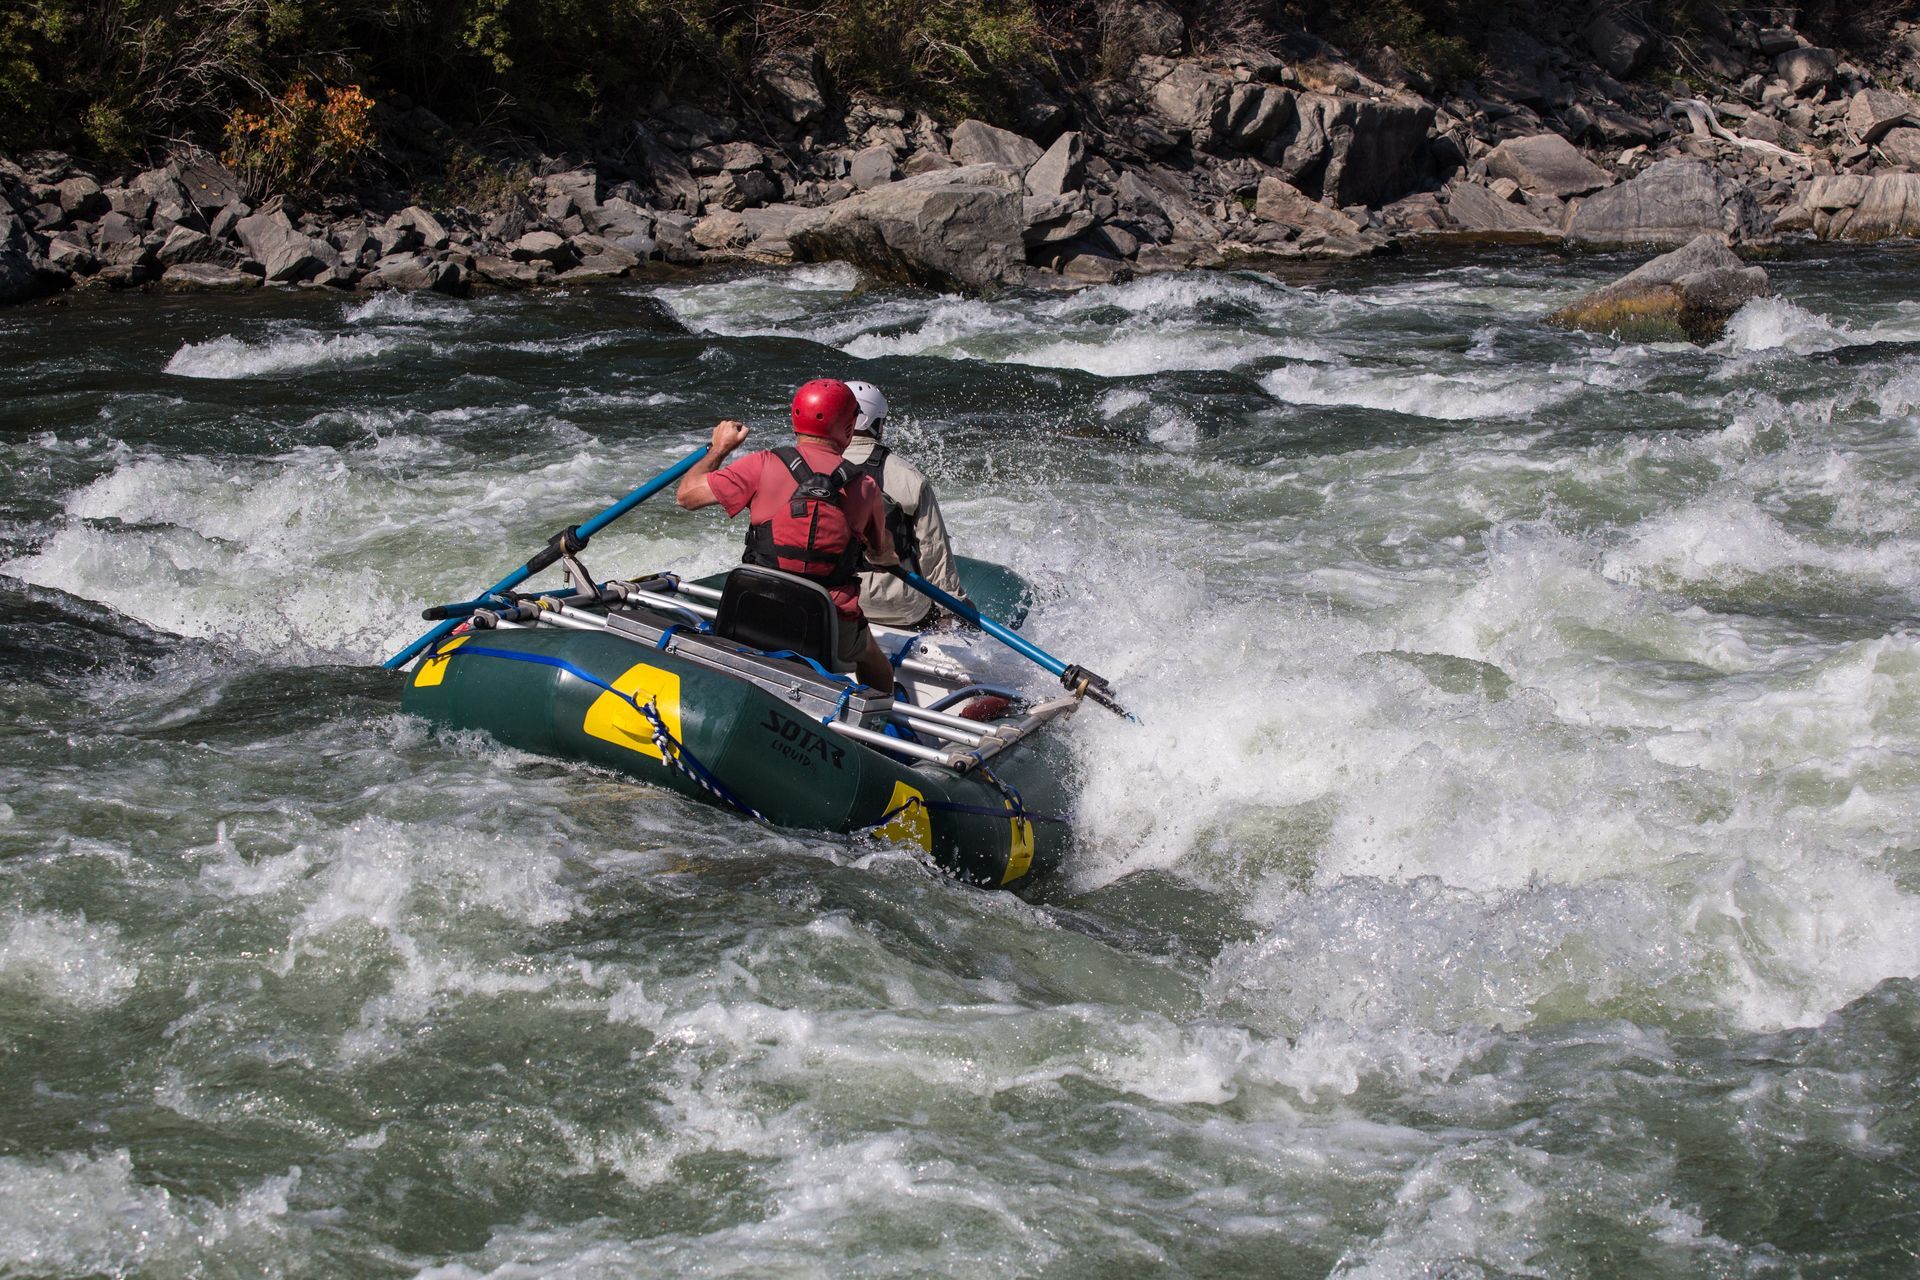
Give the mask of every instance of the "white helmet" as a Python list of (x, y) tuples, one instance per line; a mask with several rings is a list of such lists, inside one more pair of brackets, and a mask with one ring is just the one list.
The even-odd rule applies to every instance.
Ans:
[(882, 425), (889, 411), (888, 401), (878, 387), (866, 381), (849, 381), (845, 383), (853, 393), (857, 402), (859, 411), (853, 427), (855, 433), (868, 435), (878, 438), (882, 433)]

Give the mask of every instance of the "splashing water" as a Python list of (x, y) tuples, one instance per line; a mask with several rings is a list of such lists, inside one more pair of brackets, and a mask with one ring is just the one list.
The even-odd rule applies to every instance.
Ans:
[[(743, 272), (570, 296), (91, 300), (0, 315), (8, 419), (0, 507), (7, 752), (0, 754), (0, 1013), (6, 1032), (0, 1268), (10, 1274), (709, 1275), (1903, 1275), (1920, 1238), (1912, 1210), (1920, 971), (1920, 467), (1920, 318), (1888, 256), (1869, 253), (1769, 263), (1781, 296), (1748, 305), (1710, 348), (1628, 346), (1539, 324), (1564, 299), (1631, 263), (1405, 259), (1285, 283), (1253, 272), (1171, 275), (1062, 295), (961, 300), (866, 288), (843, 266)], [(875, 380), (896, 407), (888, 439), (928, 470), (962, 551), (1009, 564), (1035, 586), (1034, 639), (1109, 676), (1142, 725), (1087, 712), (1069, 723), (1078, 842), (1063, 880), (1029, 902), (944, 884), (889, 847), (760, 829), (670, 795), (410, 720), (377, 662), (418, 633), (420, 605), (467, 596), (739, 415), (774, 444), (791, 387), (818, 374)], [(587, 560), (605, 573), (715, 570), (737, 556), (737, 530), (652, 503), (596, 537)]]

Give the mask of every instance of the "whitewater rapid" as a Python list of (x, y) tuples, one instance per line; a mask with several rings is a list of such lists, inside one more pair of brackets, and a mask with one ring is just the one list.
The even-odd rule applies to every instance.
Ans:
[[(845, 267), (745, 272), (575, 294), (165, 303), (132, 328), (106, 306), (0, 316), (12, 404), (0, 496), (10, 736), (0, 854), (0, 1013), (14, 1036), (78, 1038), (24, 1057), (0, 1164), (0, 1216), (0, 1271), (166, 1275), (202, 1267), (324, 1274), (1227, 1274), (1899, 1274), (1913, 1125), (1896, 1101), (1919, 1056), (1920, 806), (1920, 306), (1879, 257), (1770, 263), (1780, 296), (1749, 304), (1712, 346), (1624, 344), (1539, 323), (1621, 261), (1406, 261), (1289, 283), (1253, 272), (1164, 275), (1075, 293), (962, 300), (867, 288)], [(422, 604), (463, 598), (702, 441), (716, 416), (743, 416), (771, 444), (790, 387), (814, 374), (871, 379), (895, 406), (890, 439), (931, 475), (961, 552), (1008, 564), (1035, 586), (1034, 640), (1109, 677), (1141, 725), (1086, 710), (1070, 723), (1078, 840), (1063, 880), (1029, 902), (946, 886), (886, 847), (756, 829), (709, 808), (411, 721), (377, 663), (419, 633)], [(601, 572), (714, 571), (736, 559), (738, 530), (656, 502), (596, 537), (587, 560)], [(202, 1169), (171, 1130), (225, 1155)]]

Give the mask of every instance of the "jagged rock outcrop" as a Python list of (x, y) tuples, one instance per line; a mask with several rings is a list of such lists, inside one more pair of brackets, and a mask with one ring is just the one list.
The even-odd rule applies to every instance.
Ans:
[(1705, 232), (1723, 235), (1737, 243), (1764, 240), (1771, 231), (1771, 223), (1747, 189), (1698, 161), (1677, 159), (1658, 162), (1634, 179), (1586, 198), (1575, 212), (1567, 229), (1570, 241), (1588, 245), (1683, 245)]
[(989, 292), (1017, 278), (1025, 265), (1021, 171), (985, 163), (896, 181), (796, 215), (786, 227), (786, 239), (799, 260), (845, 260), (884, 280), (971, 293)]
[(1679, 340), (1702, 342), (1718, 338), (1732, 314), (1748, 301), (1771, 294), (1771, 285), (1763, 268), (1745, 265), (1717, 234), (1702, 234), (1681, 248), (1651, 260), (1619, 280), (1586, 295), (1548, 316), (1549, 323), (1640, 341)]
[(1837, 175), (1814, 178), (1798, 203), (1778, 220), (1781, 231), (1811, 231), (1820, 238), (1868, 241), (1905, 236), (1920, 236), (1920, 173), (1891, 173), (1868, 175)]

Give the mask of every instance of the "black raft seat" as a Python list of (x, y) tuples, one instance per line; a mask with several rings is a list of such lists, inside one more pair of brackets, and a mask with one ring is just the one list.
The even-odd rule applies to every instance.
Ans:
[(729, 571), (712, 629), (716, 635), (765, 652), (791, 651), (836, 672), (853, 672), (855, 664), (838, 660), (840, 616), (827, 589), (815, 580), (779, 570), (754, 565), (740, 565)]

